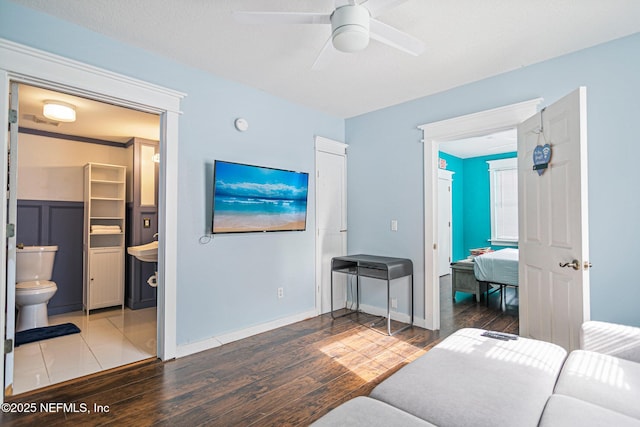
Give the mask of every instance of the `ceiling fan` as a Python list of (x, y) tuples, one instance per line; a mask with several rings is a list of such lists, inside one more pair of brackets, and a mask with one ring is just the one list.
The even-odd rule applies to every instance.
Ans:
[(330, 13), (276, 12), (263, 12), (237, 11), (233, 13), (234, 17), (238, 22), (258, 24), (330, 24), (332, 33), (322, 49), (312, 68), (317, 69), (326, 63), (334, 50), (349, 53), (360, 51), (367, 48), (370, 38), (415, 56), (420, 55), (424, 50), (423, 42), (412, 36), (375, 19), (384, 12), (403, 3), (408, 0), (365, 0), (358, 3), (356, 0), (336, 0), (334, 10)]

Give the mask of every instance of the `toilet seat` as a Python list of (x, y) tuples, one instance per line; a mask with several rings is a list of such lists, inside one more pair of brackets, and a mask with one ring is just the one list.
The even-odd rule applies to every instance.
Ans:
[(51, 281), (38, 280), (32, 281), (20, 282), (16, 284), (16, 291), (41, 291), (48, 290), (57, 289), (56, 283)]

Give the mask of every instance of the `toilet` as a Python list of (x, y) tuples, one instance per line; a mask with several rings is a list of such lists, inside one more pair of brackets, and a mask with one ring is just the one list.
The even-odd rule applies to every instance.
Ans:
[(40, 327), (48, 326), (47, 304), (57, 290), (56, 282), (50, 281), (52, 273), (57, 246), (25, 246), (16, 250), (16, 283), (15, 300), (18, 307), (18, 313), (16, 325), (16, 332)]

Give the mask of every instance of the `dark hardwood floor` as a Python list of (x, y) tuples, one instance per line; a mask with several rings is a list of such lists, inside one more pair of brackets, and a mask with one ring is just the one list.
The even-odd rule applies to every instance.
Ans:
[[(88, 425), (255, 426), (305, 426), (345, 401), (359, 395), (366, 395), (379, 383), (401, 367), (427, 352), (434, 345), (459, 328), (477, 327), (518, 334), (517, 297), (511, 288), (507, 293), (506, 310), (499, 310), (499, 294), (490, 295), (488, 308), (483, 301), (477, 304), (470, 294), (458, 293), (455, 303), (451, 297), (450, 275), (441, 278), (441, 331), (432, 331), (414, 327), (389, 337), (353, 321), (372, 323), (372, 316), (362, 314), (333, 320), (326, 314), (200, 353), (168, 362), (150, 361), (8, 398), (6, 402), (23, 411), (35, 409), (34, 413), (0, 413), (0, 424), (4, 426), (41, 425)], [(47, 413), (40, 404), (49, 405)]]

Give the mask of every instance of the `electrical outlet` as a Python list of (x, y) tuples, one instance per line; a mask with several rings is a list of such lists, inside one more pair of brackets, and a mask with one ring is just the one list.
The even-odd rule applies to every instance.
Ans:
[(278, 298), (283, 298), (284, 296), (284, 289), (281, 287), (277, 289), (277, 292)]
[(397, 298), (392, 298), (391, 303), (391, 308), (397, 309), (398, 307), (398, 302)]
[(392, 220), (391, 221), (391, 231), (398, 231), (398, 221), (394, 219)]

